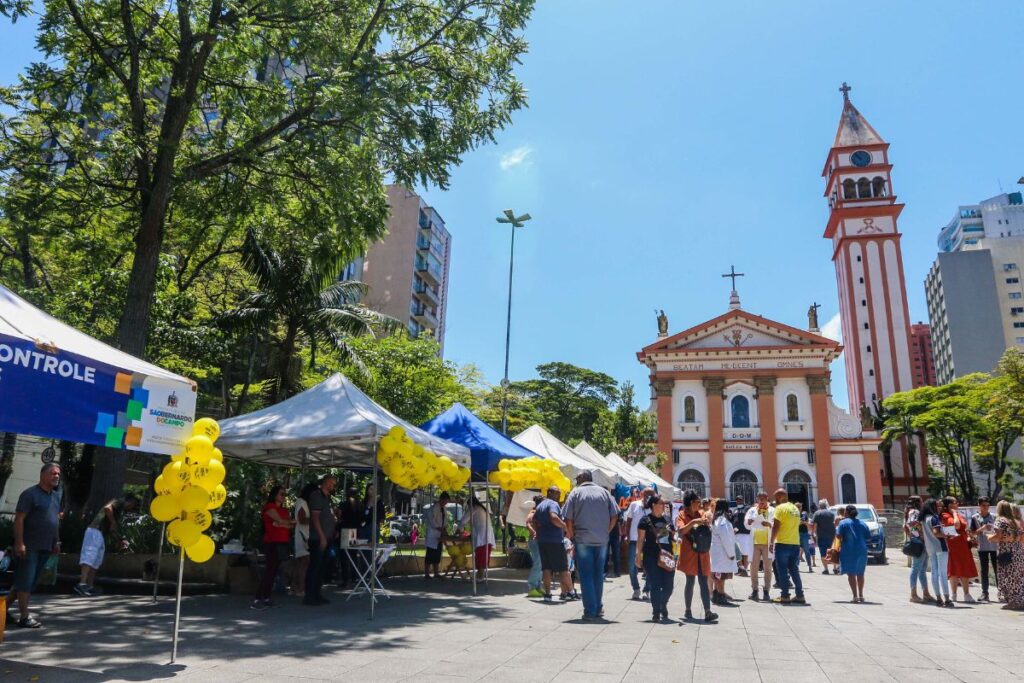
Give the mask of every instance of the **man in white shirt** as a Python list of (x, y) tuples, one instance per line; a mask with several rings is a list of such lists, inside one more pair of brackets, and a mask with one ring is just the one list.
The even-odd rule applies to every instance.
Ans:
[(638, 533), (638, 525), (645, 515), (644, 506), (648, 498), (654, 495), (654, 490), (649, 488), (643, 491), (640, 499), (631, 502), (625, 514), (625, 520), (629, 525), (628, 537), (629, 541), (628, 556), (628, 563), (630, 574), (630, 579), (633, 590), (632, 600), (647, 600), (649, 596), (649, 587), (645, 578), (642, 596), (636, 561)]
[(766, 602), (770, 600), (769, 589), (772, 583), (772, 563), (773, 559), (769, 550), (770, 534), (774, 518), (774, 508), (769, 505), (767, 492), (759, 491), (757, 495), (757, 503), (748, 510), (743, 523), (750, 532), (753, 543), (753, 549), (750, 561), (749, 572), (752, 588), (750, 599), (755, 601), (759, 599), (758, 590), (758, 576), (759, 564), (763, 565), (764, 579), (762, 599)]

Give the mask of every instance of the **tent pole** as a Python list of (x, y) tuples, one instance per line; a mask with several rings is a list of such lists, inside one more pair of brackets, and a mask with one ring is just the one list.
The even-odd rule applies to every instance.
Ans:
[[(493, 520), (491, 516), (490, 497), (490, 492), (491, 488), (490, 484), (485, 484), (485, 507), (487, 522), (493, 529)], [(489, 581), (489, 563), (490, 551), (485, 553), (485, 557), (488, 559), (483, 569), (485, 582)], [(486, 545), (489, 534), (485, 532), (484, 541)]]
[[(475, 532), (474, 526), (472, 522), (473, 500), (475, 496), (474, 487), (470, 482), (470, 497), (467, 501), (470, 524), (472, 556), (472, 569), (473, 595), (477, 596), (477, 576), (476, 555)], [(464, 515), (468, 511), (464, 511)]]
[(161, 528), (160, 540), (158, 546), (158, 553), (157, 562), (153, 584), (153, 603), (157, 602), (158, 587), (163, 551), (164, 541), (166, 533), (167, 522), (164, 522)]
[(182, 588), (184, 560), (184, 547), (180, 551), (179, 571), (178, 576), (176, 598), (174, 629), (173, 633), (171, 663), (175, 663), (177, 654), (179, 634)]
[(373, 472), (371, 485), (373, 489), (374, 494), (370, 501), (372, 506), (371, 549), (371, 559), (372, 564), (371, 573), (370, 600), (371, 606), (370, 615), (370, 619), (373, 620), (375, 616), (375, 609), (377, 578), (377, 563), (376, 558), (378, 543), (378, 507), (376, 498), (379, 495), (376, 489), (377, 487), (379, 464), (375, 453), (374, 456)]

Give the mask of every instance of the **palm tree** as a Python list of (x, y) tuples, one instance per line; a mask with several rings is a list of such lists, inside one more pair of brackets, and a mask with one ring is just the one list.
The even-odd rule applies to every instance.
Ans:
[(883, 443), (888, 443), (890, 448), (893, 442), (901, 441), (906, 445), (908, 460), (911, 471), (913, 493), (917, 494), (918, 490), (917, 477), (917, 438), (923, 436), (920, 430), (914, 427), (913, 422), (915, 415), (909, 411), (886, 409), (884, 417), (884, 425), (882, 431)]
[(361, 366), (358, 356), (349, 343), (350, 338), (383, 332), (390, 333), (400, 328), (401, 322), (371, 310), (359, 302), (366, 288), (361, 282), (337, 279), (348, 258), (340, 251), (330, 258), (317, 260), (296, 250), (282, 254), (261, 245), (251, 228), (246, 235), (242, 251), (243, 265), (253, 278), (257, 289), (235, 310), (225, 315), (223, 321), (226, 327), (262, 335), (276, 332), (281, 335), (273, 342), (275, 356), (271, 364), (271, 378), (266, 389), (273, 404), (300, 392), (298, 352), (304, 342), (310, 347), (310, 367), (314, 367), (318, 348), (325, 346), (337, 352), (342, 360)]
[(893, 439), (885, 435), (885, 426), (889, 416), (889, 412), (885, 406), (877, 401), (873, 401), (873, 413), (871, 416), (872, 425), (875, 431), (882, 433), (883, 439), (879, 447), (879, 449), (883, 456), (883, 462), (885, 474), (888, 484), (890, 505), (895, 505), (894, 485), (891, 452), (893, 444)]

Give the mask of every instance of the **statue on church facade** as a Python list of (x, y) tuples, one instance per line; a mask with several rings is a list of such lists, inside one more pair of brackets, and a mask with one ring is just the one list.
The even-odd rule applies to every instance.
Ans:
[(657, 316), (658, 334), (663, 336), (668, 334), (668, 320), (663, 309), (659, 311), (655, 311), (658, 313)]
[(815, 331), (819, 329), (818, 316), (818, 310), (820, 307), (816, 302), (809, 306), (807, 313), (808, 319), (808, 330)]

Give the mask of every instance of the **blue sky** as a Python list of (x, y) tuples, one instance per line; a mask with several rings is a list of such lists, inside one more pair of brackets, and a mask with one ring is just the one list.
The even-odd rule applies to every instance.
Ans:
[[(1014, 0), (977, 2), (713, 2), (577, 0), (540, 0), (527, 34), (531, 47), (519, 72), (530, 93), (530, 104), (494, 144), (467, 154), (448, 191), (425, 190), (454, 236), (446, 356), (457, 363), (476, 363), (493, 383), (502, 377), (509, 236), (493, 219), (506, 207), (535, 217), (517, 237), (511, 368), (512, 379), (528, 378), (539, 363), (561, 360), (600, 370), (637, 385), (640, 400), (647, 400), (647, 378), (634, 353), (656, 337), (655, 308), (664, 308), (674, 332), (726, 311), (729, 283), (718, 276), (733, 264), (746, 275), (738, 284), (744, 309), (803, 328), (811, 300), (821, 303), (823, 324), (837, 314), (836, 285), (829, 244), (821, 237), (827, 214), (820, 174), (843, 106), (838, 86), (848, 80), (854, 103), (892, 147), (894, 189), (906, 208), (900, 221), (911, 318), (927, 321), (922, 282), (934, 256), (936, 231), (950, 219), (958, 204), (972, 203), (1015, 187), (1024, 170), (1024, 144), (1021, 140), (1024, 3)], [(33, 57), (31, 24), (3, 25), (6, 58), (0, 64), (0, 82), (9, 83)], [(832, 367), (836, 403), (846, 405), (845, 374), (838, 363)]]

